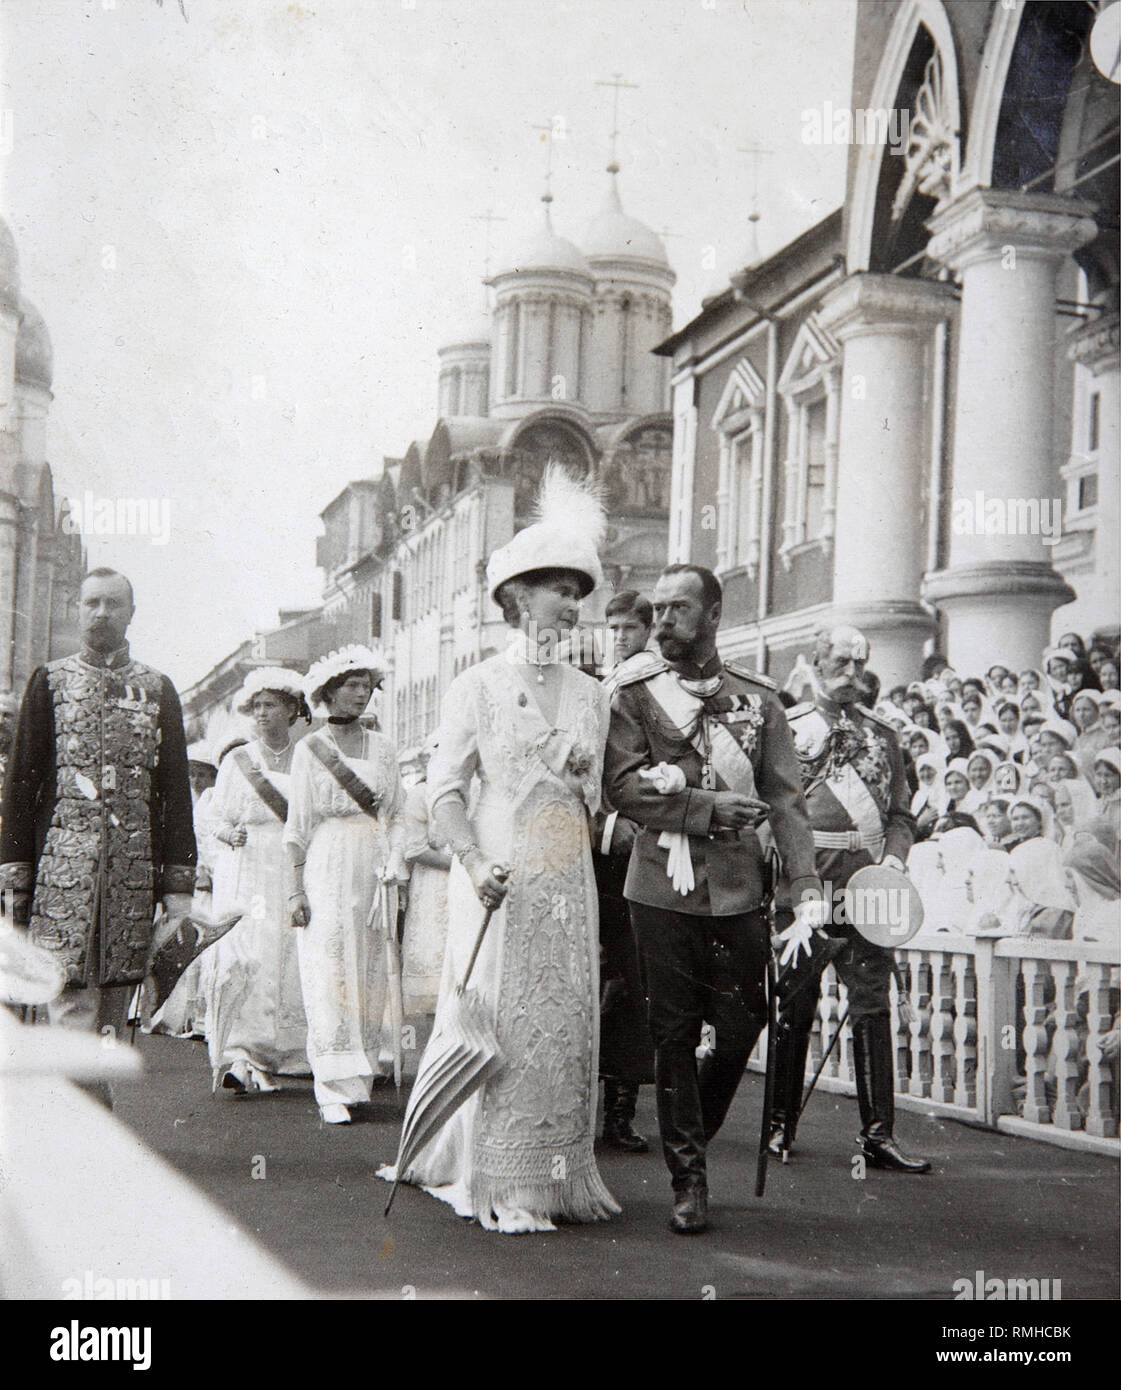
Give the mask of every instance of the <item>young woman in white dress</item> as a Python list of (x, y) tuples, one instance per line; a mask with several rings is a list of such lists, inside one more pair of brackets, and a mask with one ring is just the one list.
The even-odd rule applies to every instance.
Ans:
[[(350, 1106), (368, 1101), (378, 1066), (380, 1032), (386, 995), (386, 931), (396, 927), (398, 884), (407, 880), (402, 858), (404, 797), (394, 744), (359, 721), (384, 673), (381, 658), (365, 647), (347, 647), (320, 660), (310, 670), (304, 686), (313, 711), (326, 713), (328, 723), (302, 740), (294, 752), (285, 843), (289, 868), (289, 915), (296, 932), (300, 976), (308, 1028), (307, 1053), (314, 1077), (316, 1098), (325, 1124), (348, 1123)], [(382, 883), (387, 883), (388, 919), (383, 911)]]
[[(429, 805), (437, 835), (455, 854), (449, 881), (449, 937), (430, 1050), (438, 1051), (454, 1028), (455, 998), (485, 911), (495, 909), (469, 983), (496, 1032), (501, 1064), (493, 1076), (452, 1115), (401, 1175), (489, 1230), (516, 1233), (554, 1230), (554, 1220), (585, 1222), (609, 1218), (621, 1211), (599, 1176), (592, 1148), (598, 1073), (598, 906), (587, 819), (598, 808), (610, 702), (602, 685), (566, 662), (563, 639), (576, 622), (580, 602), (602, 577), (595, 547), (603, 525), (580, 488), (551, 472), (546, 477), (543, 521), (518, 533), (488, 564), (488, 587), (515, 631), (508, 650), (461, 673), (445, 695), (436, 751), (428, 766)], [(468, 817), (469, 788), (475, 775), (480, 783), (477, 805)], [(383, 1167), (381, 1176), (393, 1181), (397, 1170)], [(507, 881), (494, 868), (509, 866)]]
[(241, 911), (241, 921), (212, 948), (213, 962), (208, 977), (207, 1042), (215, 1086), (241, 1092), (278, 1090), (278, 1075), (307, 1075), (306, 1030), (295, 941), (289, 925), (283, 844), (296, 720), (309, 718), (300, 674), (280, 668), (265, 668), (251, 672), (234, 704), (239, 712), (253, 717), (257, 736), (222, 760), (210, 810), (219, 844), (215, 857), (214, 911)]

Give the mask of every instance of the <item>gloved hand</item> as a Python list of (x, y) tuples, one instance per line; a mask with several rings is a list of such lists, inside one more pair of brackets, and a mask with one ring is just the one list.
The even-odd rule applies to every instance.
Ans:
[(886, 855), (880, 862), (881, 866), (891, 868), (903, 873), (907, 872), (906, 871), (904, 862), (897, 855)]
[(826, 913), (826, 904), (822, 898), (814, 898), (798, 903), (793, 923), (778, 936), (778, 941), (785, 943), (779, 962), (782, 968), (791, 963), (791, 968), (796, 968), (800, 952), (804, 951), (808, 960), (812, 952), (811, 945), (814, 932), (823, 926)]

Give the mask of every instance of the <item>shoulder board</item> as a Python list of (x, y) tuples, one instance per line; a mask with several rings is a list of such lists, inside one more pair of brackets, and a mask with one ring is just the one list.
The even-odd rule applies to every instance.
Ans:
[(816, 709), (816, 705), (811, 701), (804, 701), (790, 707), (785, 710), (785, 714), (788, 721), (803, 717)]
[(857, 705), (857, 708), (861, 715), (893, 733), (895, 733), (894, 726), (885, 718), (877, 714), (873, 711), (865, 706)]
[(645, 651), (636, 654), (620, 665), (609, 677), (614, 691), (647, 680), (658, 674), (670, 669), (667, 661), (656, 653)]
[(731, 659), (724, 662), (725, 669), (740, 677), (761, 685), (770, 690), (777, 691), (779, 688), (776, 682), (767, 676), (757, 672), (745, 665), (737, 659)]

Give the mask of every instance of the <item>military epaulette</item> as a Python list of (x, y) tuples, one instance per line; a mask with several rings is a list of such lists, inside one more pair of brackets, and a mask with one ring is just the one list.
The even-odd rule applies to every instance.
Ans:
[(737, 659), (731, 659), (724, 662), (725, 668), (734, 674), (763, 686), (768, 689), (777, 692), (779, 688), (776, 682), (767, 676), (755, 671), (743, 664)]
[(790, 721), (802, 717), (813, 711), (816, 707), (813, 701), (802, 701), (784, 710), (787, 720)]
[(614, 691), (649, 679), (669, 669), (669, 663), (655, 652), (643, 651), (629, 658), (611, 673), (610, 680)]
[(858, 711), (865, 717), (885, 728), (895, 732), (894, 726), (887, 719), (868, 708), (861, 705), (857, 705)]

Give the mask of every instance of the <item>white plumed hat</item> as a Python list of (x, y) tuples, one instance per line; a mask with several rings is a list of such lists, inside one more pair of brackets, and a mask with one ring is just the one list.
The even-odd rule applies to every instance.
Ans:
[(389, 666), (379, 650), (356, 644), (352, 644), (329, 653), (311, 666), (303, 682), (303, 690), (313, 713), (320, 717), (328, 713), (320, 698), (320, 693), (325, 685), (337, 677), (352, 672), (368, 672), (376, 688)]
[(577, 480), (561, 466), (551, 462), (547, 466), (540, 488), (536, 510), (537, 521), (517, 533), (510, 542), (492, 554), (488, 562), (486, 575), (489, 595), (494, 599), (498, 589), (509, 580), (543, 569), (561, 569), (574, 572), (581, 578), (584, 598), (603, 580), (602, 570), (597, 551), (605, 538), (607, 521), (600, 487), (595, 482)]
[(234, 702), (235, 709), (240, 713), (250, 713), (253, 697), (264, 690), (286, 693), (297, 699), (303, 697), (303, 679), (299, 673), (286, 668), (274, 667), (261, 667), (249, 672)]

